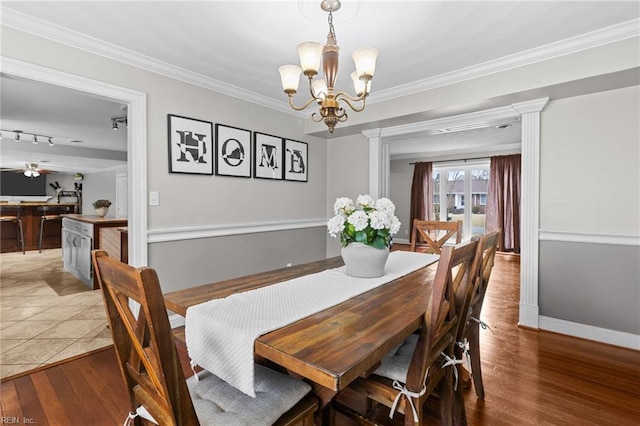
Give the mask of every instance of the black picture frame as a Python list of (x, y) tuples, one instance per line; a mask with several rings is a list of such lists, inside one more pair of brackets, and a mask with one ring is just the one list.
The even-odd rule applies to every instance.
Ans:
[(215, 132), (216, 146), (216, 161), (215, 174), (222, 176), (245, 177), (250, 179), (252, 166), (251, 131), (239, 128), (221, 124), (216, 124)]
[(285, 139), (284, 162), (284, 179), (289, 181), (308, 182), (308, 147), (307, 143), (289, 139)]
[(213, 134), (213, 123), (207, 121), (171, 114), (167, 114), (168, 128), (169, 173), (178, 173), (213, 175), (214, 171), (214, 160), (213, 153), (214, 149)]
[(253, 153), (254, 164), (253, 175), (256, 178), (278, 180), (284, 179), (284, 138), (259, 132), (254, 132), (253, 135), (254, 142)]

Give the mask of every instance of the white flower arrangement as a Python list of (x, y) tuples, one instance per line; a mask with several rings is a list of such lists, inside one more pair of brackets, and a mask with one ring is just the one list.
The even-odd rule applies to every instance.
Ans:
[(382, 198), (375, 200), (369, 195), (359, 195), (355, 203), (350, 198), (344, 197), (338, 198), (334, 204), (334, 217), (327, 222), (328, 233), (335, 238), (339, 236), (343, 248), (353, 242), (358, 242), (381, 249), (389, 246), (391, 242), (391, 236), (399, 231), (401, 223), (395, 215), (395, 206), (392, 201), (387, 198)]

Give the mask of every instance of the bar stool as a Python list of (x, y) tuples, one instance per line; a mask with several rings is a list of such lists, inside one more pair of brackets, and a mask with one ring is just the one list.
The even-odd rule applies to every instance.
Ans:
[(14, 223), (16, 227), (16, 231), (17, 247), (22, 250), (23, 254), (25, 254), (25, 245), (24, 240), (23, 225), (20, 216), (22, 208), (18, 206), (8, 205), (0, 205), (0, 222), (9, 222)]
[[(52, 205), (48, 206), (41, 206), (36, 209), (42, 213), (40, 220), (39, 232), (38, 243), (38, 247), (40, 254), (42, 249), (42, 243), (44, 231), (44, 225), (46, 221), (58, 220), (62, 220), (62, 214), (70, 212), (72, 206), (61, 206)], [(47, 212), (56, 212), (49, 214)]]

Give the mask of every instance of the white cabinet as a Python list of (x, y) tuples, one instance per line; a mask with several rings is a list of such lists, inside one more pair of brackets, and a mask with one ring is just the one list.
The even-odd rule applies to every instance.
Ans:
[(65, 217), (63, 218), (62, 241), (62, 249), (63, 253), (64, 269), (82, 281), (89, 287), (93, 289), (93, 278), (91, 260), (91, 254), (93, 239), (93, 225), (89, 223), (73, 220)]

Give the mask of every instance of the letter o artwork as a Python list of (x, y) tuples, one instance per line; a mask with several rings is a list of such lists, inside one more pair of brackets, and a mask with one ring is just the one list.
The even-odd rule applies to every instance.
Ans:
[(252, 166), (251, 161), (252, 157), (251, 142), (251, 131), (220, 124), (216, 124), (216, 161), (215, 174), (222, 176), (247, 177), (251, 177), (251, 172)]

